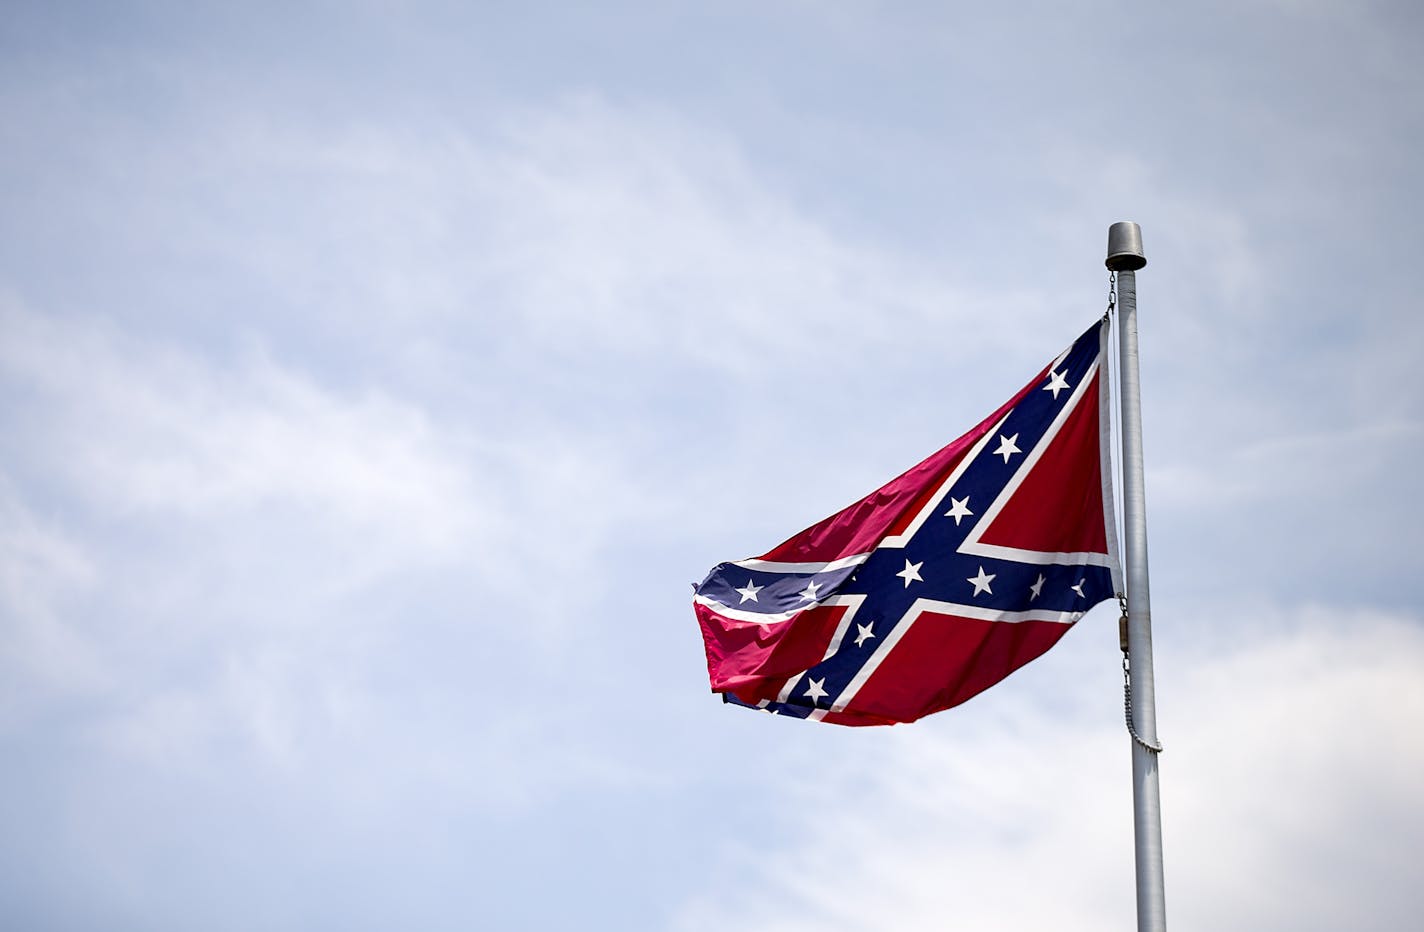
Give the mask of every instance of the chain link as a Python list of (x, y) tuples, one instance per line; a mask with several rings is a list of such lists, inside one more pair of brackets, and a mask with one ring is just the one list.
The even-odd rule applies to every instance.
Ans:
[(1154, 755), (1161, 753), (1163, 749), (1160, 745), (1155, 745), (1148, 742), (1138, 734), (1135, 728), (1133, 715), (1129, 660), (1126, 654), (1124, 654), (1122, 664), (1124, 679), (1124, 711), (1126, 726), (1133, 741)]
[(1102, 321), (1108, 321), (1115, 309), (1116, 305), (1116, 272), (1110, 272), (1108, 304)]

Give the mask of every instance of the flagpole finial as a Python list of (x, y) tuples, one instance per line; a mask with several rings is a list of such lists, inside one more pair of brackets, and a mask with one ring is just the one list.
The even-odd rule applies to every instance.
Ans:
[(1136, 222), (1122, 221), (1111, 224), (1108, 233), (1108, 246), (1105, 264), (1111, 271), (1134, 271), (1145, 266), (1147, 261), (1143, 252), (1140, 227)]

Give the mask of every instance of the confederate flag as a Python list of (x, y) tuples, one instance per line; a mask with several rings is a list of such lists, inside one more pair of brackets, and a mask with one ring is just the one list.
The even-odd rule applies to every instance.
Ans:
[(785, 715), (847, 725), (906, 723), (963, 702), (1048, 650), (1088, 609), (1122, 591), (1112, 508), (1105, 357), (1107, 322), (1094, 325), (1005, 404), (974, 429), (860, 501), (803, 531), (760, 557), (719, 564), (696, 589), (694, 608), (703, 634), (712, 689), (730, 702)]

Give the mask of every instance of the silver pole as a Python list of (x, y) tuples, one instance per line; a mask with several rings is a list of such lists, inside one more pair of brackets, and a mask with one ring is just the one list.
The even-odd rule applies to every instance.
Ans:
[(1142, 446), (1135, 272), (1147, 263), (1142, 251), (1140, 229), (1136, 223), (1122, 222), (1110, 226), (1107, 266), (1117, 273), (1120, 368), (1121, 417), (1126, 593), (1128, 622), (1128, 661), (1131, 685), (1132, 767), (1133, 774), (1137, 923), (1138, 932), (1166, 932), (1158, 762), (1151, 629), (1144, 472)]

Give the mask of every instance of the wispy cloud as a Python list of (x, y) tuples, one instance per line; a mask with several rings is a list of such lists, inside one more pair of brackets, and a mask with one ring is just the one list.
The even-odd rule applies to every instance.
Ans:
[[(1211, 928), (1390, 929), (1422, 904), (1409, 881), (1409, 852), (1424, 826), (1424, 812), (1408, 776), (1424, 762), (1424, 689), (1417, 680), (1424, 652), (1418, 619), (1302, 606), (1284, 637), (1246, 634), (1221, 650), (1172, 660), (1170, 714), (1158, 718), (1166, 748), (1161, 768), (1168, 902), (1178, 921)], [(684, 911), (677, 928), (692, 930), (744, 926), (778, 930), (1049, 927), (1087, 930), (1131, 923), (1133, 882), (1128, 740), (1118, 720), (1057, 714), (1035, 715), (1012, 701), (974, 710), (978, 723), (940, 722), (905, 731), (854, 763), (834, 759), (812, 779), (784, 784), (796, 812), (788, 833), (723, 849), (724, 860), (716, 896), (697, 897)], [(1069, 687), (1075, 696), (1091, 687), (1086, 679)]]
[[(9, 443), (7, 460), (16, 477), (3, 486), (6, 527), (0, 561), (7, 613), (6, 680), (19, 692), (7, 708), (11, 728), (24, 728), (47, 710), (40, 697), (102, 697), (104, 705), (78, 726), (108, 748), (166, 768), (202, 761), (238, 737), (257, 762), (302, 772), (374, 729), (387, 738), (405, 725), (380, 703), (470, 702), (481, 689), (511, 688), (507, 674), (485, 674), (479, 687), (462, 687), (445, 672), (389, 690), (373, 681), (387, 665), (426, 664), (431, 648), (399, 642), (449, 628), (471, 663), (499, 648), (479, 645), (475, 631), (495, 635), (507, 650), (562, 653), (559, 636), (575, 618), (611, 522), (626, 515), (637, 496), (596, 444), (579, 444), (539, 426), (516, 437), (482, 435), (473, 424), (435, 422), (420, 405), (380, 393), (334, 391), (262, 354), (217, 361), (177, 346), (126, 335), (104, 320), (46, 318), (11, 301), (4, 309), (0, 376), (9, 391), (8, 419), (24, 432), (25, 444)], [(527, 596), (556, 539), (562, 585), (534, 603)], [(496, 770), (462, 753), (459, 769), (487, 783)], [(517, 609), (519, 625), (499, 623)], [(539, 752), (532, 744), (509, 759)], [(399, 579), (405, 595), (388, 592)]]

